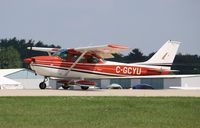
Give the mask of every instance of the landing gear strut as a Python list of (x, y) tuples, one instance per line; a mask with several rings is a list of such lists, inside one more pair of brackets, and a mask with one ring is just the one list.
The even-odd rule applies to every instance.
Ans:
[(48, 79), (49, 78), (45, 77), (43, 82), (40, 83), (39, 86), (40, 89), (46, 89), (46, 83), (44, 83), (48, 81)]

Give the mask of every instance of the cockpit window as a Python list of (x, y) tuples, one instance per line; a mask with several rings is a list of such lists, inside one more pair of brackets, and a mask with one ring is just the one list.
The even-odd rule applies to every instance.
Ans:
[(76, 54), (73, 54), (71, 59), (72, 61), (73, 62), (74, 62), (78, 59), (80, 55)]
[(93, 56), (89, 56), (87, 59), (87, 62), (90, 63), (98, 63), (99, 61), (99, 59)]
[(84, 63), (85, 61), (86, 60), (84, 56), (80, 59), (79, 63)]
[(67, 53), (66, 49), (62, 49), (58, 51), (53, 54), (52, 56), (57, 56), (64, 60), (68, 59), (67, 58), (68, 53)]
[[(73, 62), (74, 62), (81, 56), (77, 54), (73, 54), (71, 60)], [(85, 57), (83, 56), (79, 61), (78, 63), (84, 63), (85, 61)]]

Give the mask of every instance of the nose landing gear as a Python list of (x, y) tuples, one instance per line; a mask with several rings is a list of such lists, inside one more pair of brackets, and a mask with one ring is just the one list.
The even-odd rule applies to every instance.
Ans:
[(49, 78), (45, 77), (43, 82), (40, 83), (39, 86), (40, 89), (46, 89), (46, 83), (44, 83), (48, 81), (48, 79)]

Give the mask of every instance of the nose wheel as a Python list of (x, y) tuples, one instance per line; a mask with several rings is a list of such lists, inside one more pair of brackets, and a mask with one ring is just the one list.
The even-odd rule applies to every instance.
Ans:
[(44, 83), (48, 81), (47, 77), (45, 77), (43, 82), (40, 83), (39, 86), (40, 89), (46, 89), (46, 83)]
[(39, 84), (39, 88), (42, 89), (46, 89), (46, 83), (45, 82), (42, 82)]

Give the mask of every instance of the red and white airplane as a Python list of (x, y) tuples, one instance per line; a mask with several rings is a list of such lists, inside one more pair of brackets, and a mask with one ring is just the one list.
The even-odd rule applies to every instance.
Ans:
[(61, 79), (58, 82), (63, 84), (62, 88), (66, 89), (72, 84), (80, 85), (83, 90), (87, 90), (91, 85), (95, 85), (95, 82), (87, 81), (83, 78), (110, 78), (125, 77), (129, 77), (153, 75), (165, 75), (169, 74), (174, 71), (170, 67), (172, 64), (180, 44), (180, 42), (174, 41), (169, 40), (146, 62), (130, 63), (121, 63), (117, 62), (105, 61), (104, 58), (113, 58), (112, 53), (118, 53), (124, 51), (128, 49), (128, 47), (120, 45), (110, 44), (106, 45), (92, 46), (76, 48), (63, 49), (53, 48), (29, 47), (28, 49), (40, 51), (48, 52), (49, 56), (38, 56), (24, 59), (24, 61), (29, 64), (31, 69), (37, 74), (44, 76), (44, 81), (39, 84), (40, 89), (45, 89), (46, 85), (45, 83), (48, 78), (52, 77)]

